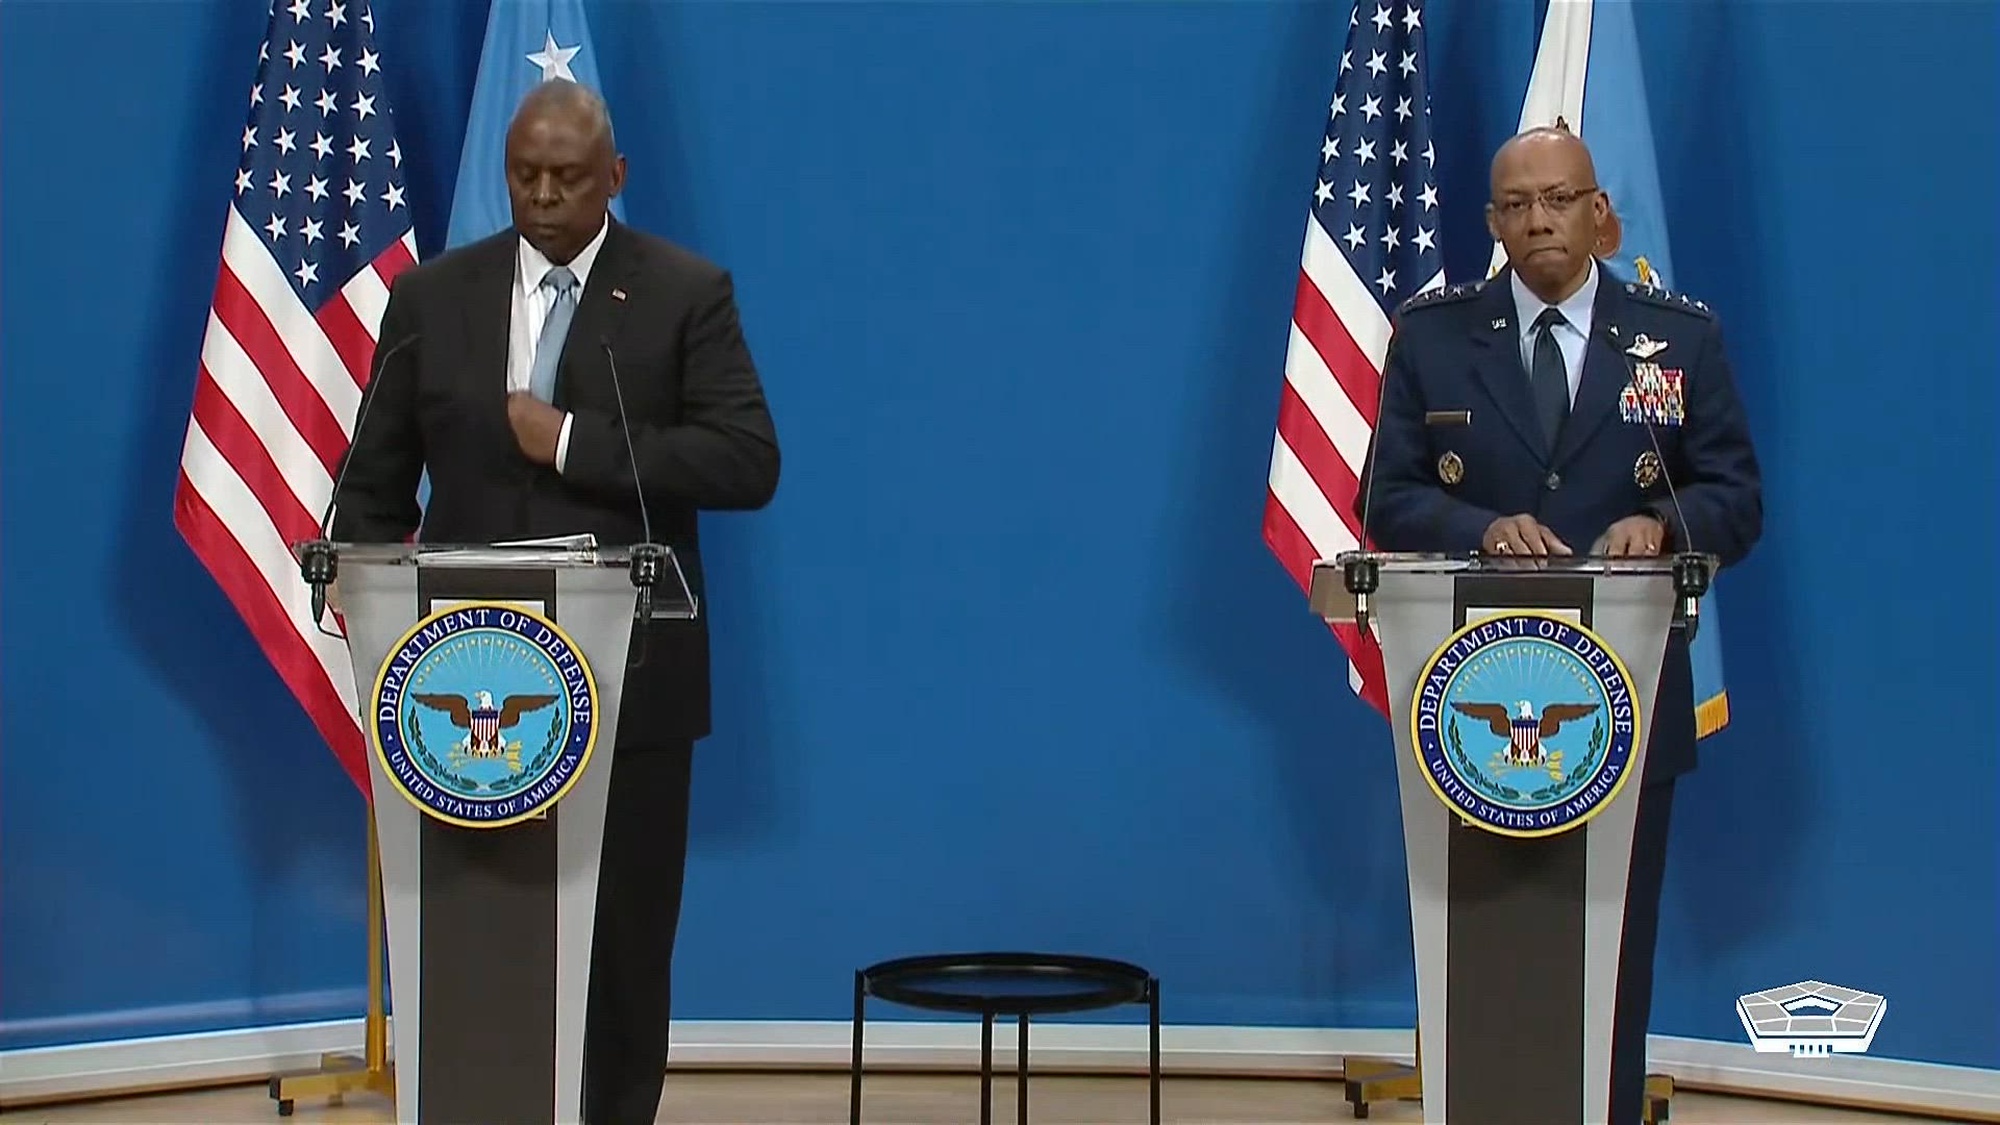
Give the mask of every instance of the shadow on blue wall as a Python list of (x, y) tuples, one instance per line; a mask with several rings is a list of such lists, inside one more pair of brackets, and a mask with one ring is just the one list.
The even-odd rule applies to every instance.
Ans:
[[(1799, 634), (1773, 584), (1801, 567), (1800, 545), (1768, 533), (1749, 560), (1720, 581), (1732, 706), (1731, 726), (1702, 743), (1702, 769), (1680, 786), (1669, 861), (1670, 883), (1661, 909), (1680, 920), (1673, 931), (1687, 949), (1662, 955), (1703, 961), (1757, 945), (1811, 904), (1801, 901), (1795, 873), (1803, 863), (1815, 777), (1801, 757), (1808, 747), (1780, 726), (1804, 704), (1795, 662), (1765, 655), (1797, 652)], [(1657, 58), (1681, 60), (1648, 72), (1649, 85), (1680, 92), (1653, 100), (1656, 143), (1662, 153), (1701, 153), (1706, 166), (1695, 174), (1664, 167), (1662, 175), (1665, 210), (1674, 217), (1717, 213), (1716, 202), (1751, 198), (1762, 157), (1741, 108), (1755, 97), (1744, 81), (1751, 65), (1738, 15), (1727, 5), (1689, 5), (1669, 19), (1656, 9), (1640, 8), (1640, 32)], [(1784, 474), (1784, 461), (1770, 454), (1791, 444), (1778, 387), (1741, 357), (1776, 355), (1775, 326), (1755, 315), (1757, 295), (1783, 287), (1787, 269), (1767, 252), (1771, 241), (1755, 209), (1726, 207), (1727, 221), (1682, 224), (1669, 230), (1680, 288), (1695, 290), (1717, 311), (1737, 363), (1737, 378), (1757, 437), (1765, 472)], [(1715, 825), (1754, 826), (1754, 844), (1739, 833), (1713, 831)]]
[[(114, 566), (118, 618), (153, 674), (198, 717), (206, 737), (193, 745), (221, 758), (213, 765), (232, 787), (233, 810), (212, 810), (237, 827), (237, 848), (251, 886), (283, 887), (289, 873), (333, 855), (365, 872), (365, 805), (215, 583), (170, 523), (184, 431), (161, 420), (186, 418), (215, 274), (211, 267), (187, 269), (180, 284), (161, 286), (139, 351), (146, 370), (172, 376), (146, 379), (133, 389), (147, 400), (116, 448), (126, 458), (124, 510), (117, 519), (138, 566)], [(168, 260), (208, 265), (218, 257), (223, 210), (211, 170), (233, 163), (238, 150), (216, 124), (242, 114), (244, 85), (211, 83), (191, 89), (175, 151), (199, 157), (161, 166), (155, 188), (171, 195), (170, 213), (191, 218), (159, 231)], [(328, 1011), (299, 1011), (285, 996), (301, 984), (295, 959), (297, 914), (261, 893), (252, 897), (244, 942), (252, 955), (242, 974), (253, 996), (276, 997), (288, 1018), (322, 1018)], [(206, 74), (235, 74), (260, 35), (234, 22), (200, 44), (191, 68)], [(352, 945), (365, 941), (366, 896), (351, 882), (340, 885), (333, 942)], [(195, 659), (189, 639), (205, 638)]]
[[(1158, 568), (1155, 618), (1184, 661), (1260, 731), (1245, 747), (1267, 747), (1277, 759), (1268, 766), (1283, 802), (1277, 812), (1288, 846), (1285, 864), (1310, 899), (1307, 915), (1324, 921), (1301, 932), (1304, 998), (1398, 1000), (1414, 981), (1406, 950), (1380, 942), (1353, 921), (1408, 909), (1401, 865), (1377, 854), (1381, 842), (1398, 838), (1395, 802), (1351, 799), (1356, 792), (1394, 790), (1394, 765), (1374, 736), (1386, 730), (1382, 718), (1349, 692), (1342, 649), (1261, 541), (1260, 526), (1299, 252), (1317, 150), (1296, 140), (1322, 129), (1333, 86), (1303, 105), (1297, 97), (1297, 76), (1322, 74), (1325, 44), (1343, 38), (1347, 15), (1334, 4), (1288, 10), (1253, 109), (1260, 119), (1287, 125), (1256, 132), (1246, 168), (1234, 170), (1255, 194), (1237, 209), (1214, 301), (1198, 331), (1192, 405), (1184, 413), (1183, 455), (1164, 468), (1175, 525), (1162, 549), (1134, 565)], [(1250, 621), (1277, 622), (1275, 629), (1246, 629)]]

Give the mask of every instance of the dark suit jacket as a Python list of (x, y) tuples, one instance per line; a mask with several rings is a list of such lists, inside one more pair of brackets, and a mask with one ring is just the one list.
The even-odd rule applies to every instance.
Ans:
[[(1384, 370), (1377, 427), (1356, 511), (1366, 497), (1369, 536), (1384, 551), (1478, 552), (1485, 528), (1504, 515), (1530, 513), (1578, 553), (1587, 553), (1613, 522), (1640, 512), (1656, 512), (1669, 530), (1667, 549), (1714, 553), (1725, 568), (1743, 560), (1762, 533), (1761, 474), (1715, 316), (1694, 300), (1624, 282), (1601, 263), (1591, 331), (1576, 400), (1553, 455), (1546, 455), (1520, 350), (1509, 273), (1413, 298), (1400, 310)], [(1696, 729), (1686, 635), (1677, 628), (1666, 652), (1646, 770), (1647, 780), (1667, 779), (1695, 767)], [(1611, 343), (1614, 337), (1629, 348), (1641, 335), (1664, 346), (1647, 361), (1681, 374), (1683, 418), (1654, 426), (1665, 472), (1646, 482), (1639, 462), (1654, 449), (1646, 426), (1620, 406), (1633, 358)], [(1678, 515), (1666, 485), (1678, 492)]]
[[(381, 354), (412, 336), (421, 337), (388, 358), (351, 449), (332, 537), (339, 541), (396, 543), (418, 529), (427, 543), (476, 543), (589, 532), (604, 546), (643, 542), (641, 515), (604, 342), (612, 348), (655, 541), (673, 548), (704, 610), (695, 622), (655, 620), (648, 629), (646, 662), (625, 677), (617, 746), (704, 737), (711, 727), (706, 603), (697, 524), (698, 509), (759, 509), (774, 495), (780, 460), (773, 422), (739, 323), (728, 273), (677, 246), (612, 221), (582, 294), (563, 350), (553, 405), (574, 415), (563, 473), (532, 463), (520, 452), (506, 415), (507, 342), (518, 235), (510, 229), (407, 270), (394, 282), (379, 334)], [(426, 468), (432, 485), (427, 511), (420, 512), (414, 493)]]

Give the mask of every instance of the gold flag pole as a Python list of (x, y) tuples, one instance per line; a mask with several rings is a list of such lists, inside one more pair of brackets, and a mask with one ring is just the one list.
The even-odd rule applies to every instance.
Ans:
[(347, 1093), (358, 1090), (384, 1094), (393, 1100), (395, 1092), (394, 1066), (388, 1055), (388, 1031), (385, 998), (385, 915), (378, 836), (371, 806), (369, 811), (367, 836), (368, 870), (367, 1004), (363, 1054), (358, 1058), (350, 1053), (324, 1053), (317, 1070), (271, 1077), (269, 1088), (271, 1098), (277, 1102), (278, 1116), (292, 1116), (297, 1098), (324, 1097), (330, 1105), (341, 1105)]
[(369, 901), (367, 985), (368, 992), (365, 1031), (364, 1062), (370, 1078), (369, 1089), (394, 1096), (393, 1064), (388, 1057), (388, 1049), (385, 986), (385, 942), (386, 924), (380, 855), (375, 823), (371, 810), (368, 826), (368, 897)]

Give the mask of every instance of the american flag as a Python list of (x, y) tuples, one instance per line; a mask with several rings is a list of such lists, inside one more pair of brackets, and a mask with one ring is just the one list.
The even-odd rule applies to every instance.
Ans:
[(316, 536), (370, 369), (376, 335), (392, 279), (416, 261), (416, 246), (368, 0), (275, 0), (271, 7), (226, 216), (217, 281), (206, 328), (175, 498), (175, 525), (235, 606), (266, 655), (364, 794), (370, 786), (353, 676), (344, 642), (317, 629), (290, 544)]
[[(1391, 333), (1391, 315), (1405, 299), (1444, 283), (1421, 2), (1356, 0), (1339, 68), (1305, 232), (1265, 505), (1264, 540), (1302, 589), (1309, 587), (1313, 561), (1356, 548), (1360, 530), (1353, 503), (1376, 417), (1379, 379)], [(1351, 687), (1386, 715), (1388, 710), (1380, 653), (1372, 637), (1360, 636), (1350, 622), (1332, 626), (1349, 658)]]

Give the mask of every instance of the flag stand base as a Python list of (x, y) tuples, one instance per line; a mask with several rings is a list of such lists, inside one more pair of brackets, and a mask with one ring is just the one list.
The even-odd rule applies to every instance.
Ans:
[(378, 840), (371, 809), (368, 827), (368, 890), (367, 1009), (363, 1055), (329, 1053), (322, 1055), (318, 1070), (273, 1076), (269, 1085), (270, 1097), (277, 1102), (278, 1116), (292, 1116), (297, 1099), (325, 1098), (329, 1105), (342, 1105), (347, 1093), (361, 1091), (382, 1094), (393, 1100), (395, 1092), (394, 1065), (388, 1057), (384, 988), (384, 943), (385, 925)]
[[(1346, 1096), (1355, 1118), (1366, 1119), (1369, 1115), (1371, 1101), (1422, 1100), (1421, 1045), (1419, 1041), (1414, 1063), (1406, 1064), (1390, 1059), (1355, 1057), (1342, 1059), (1342, 1067)], [(1648, 1074), (1645, 1079), (1643, 1121), (1647, 1125), (1664, 1125), (1669, 1120), (1671, 1100), (1675, 1091), (1673, 1077), (1663, 1074)]]
[(1417, 1066), (1385, 1059), (1365, 1058), (1345, 1058), (1342, 1064), (1346, 1095), (1355, 1118), (1365, 1118), (1369, 1116), (1371, 1102), (1397, 1100), (1421, 1100), (1421, 1077)]

